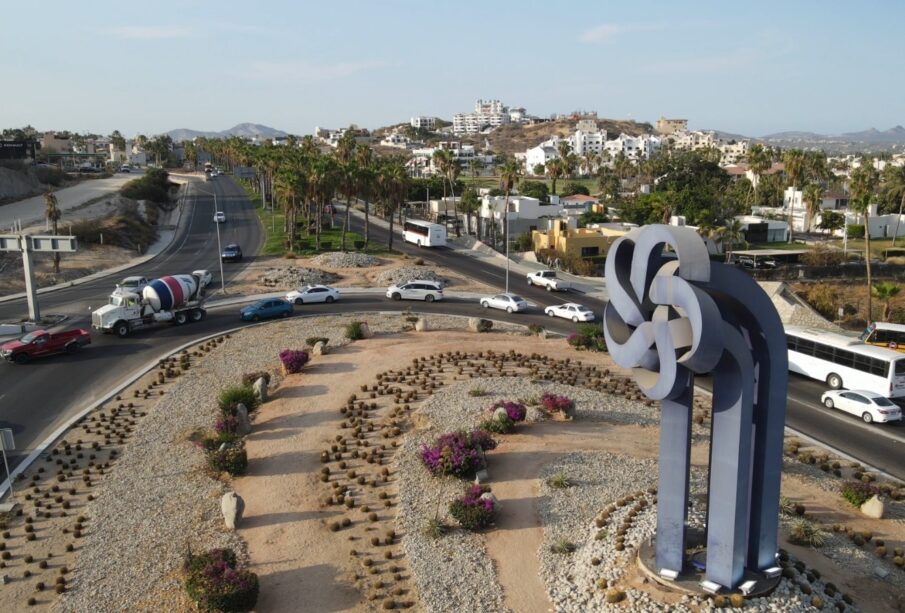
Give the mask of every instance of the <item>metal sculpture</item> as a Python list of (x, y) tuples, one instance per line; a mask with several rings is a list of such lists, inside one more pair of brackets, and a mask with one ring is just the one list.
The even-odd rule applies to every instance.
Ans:
[(782, 324), (770, 299), (749, 275), (731, 266), (711, 261), (703, 239), (691, 228), (652, 224), (633, 231), (615, 241), (608, 254), (605, 272), (610, 299), (604, 314), (604, 330), (608, 349), (616, 364), (633, 370), (635, 381), (649, 398), (662, 401), (660, 443), (656, 564), (661, 574), (681, 574), (684, 565), (689, 482), (693, 388), (695, 375), (713, 375), (712, 421), (708, 492), (706, 580), (731, 589), (740, 584), (746, 568), (761, 571), (776, 565), (780, 484), (787, 381), (787, 353)]

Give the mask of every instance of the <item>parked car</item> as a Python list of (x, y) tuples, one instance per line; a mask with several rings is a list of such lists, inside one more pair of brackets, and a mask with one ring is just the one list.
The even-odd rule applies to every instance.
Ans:
[(293, 313), (293, 304), (280, 298), (270, 298), (261, 300), (245, 307), (240, 310), (240, 316), (243, 321), (259, 321), (263, 319), (267, 319), (279, 317), (287, 317)]
[(736, 262), (744, 268), (751, 270), (756, 269), (775, 269), (777, 265), (776, 261), (771, 258), (762, 258), (758, 259), (751, 256), (741, 255), (736, 257)]
[(595, 314), (588, 308), (576, 303), (565, 303), (563, 304), (550, 306), (545, 308), (545, 312), (548, 316), (555, 317), (559, 317), (572, 320), (574, 322), (591, 322), (595, 320)]
[(45, 330), (36, 330), (25, 335), (19, 339), (5, 343), (0, 348), (0, 357), (8, 361), (23, 365), (32, 359), (60, 353), (74, 353), (84, 346), (91, 343), (90, 334), (86, 329), (75, 329), (56, 333), (50, 333)]
[(331, 303), (339, 299), (339, 293), (336, 289), (322, 285), (307, 285), (286, 294), (285, 299), (290, 302), (299, 305), (307, 303), (317, 303), (322, 302)]
[(241, 261), (243, 257), (241, 247), (237, 244), (228, 244), (223, 250), (221, 254), (221, 260), (224, 261), (236, 262)]
[(874, 392), (862, 390), (831, 390), (822, 394), (821, 401), (828, 409), (835, 408), (860, 417), (866, 423), (878, 422), (883, 423), (902, 420), (901, 408), (886, 397)]
[(386, 297), (396, 300), (406, 299), (411, 300), (423, 300), (427, 302), (431, 302), (443, 299), (443, 289), (439, 282), (424, 280), (416, 280), (398, 285), (393, 285), (389, 287), (386, 293)]
[(124, 173), (131, 173), (131, 167), (128, 165), (123, 165), (119, 168), (119, 172)]
[(129, 292), (141, 295), (143, 289), (149, 284), (149, 280), (145, 277), (141, 276), (130, 276), (123, 279), (118, 285), (118, 287)]
[(226, 217), (224, 212), (222, 211), (216, 211), (213, 218), (214, 222), (218, 223), (222, 223), (226, 221)]
[(526, 300), (520, 296), (510, 293), (503, 293), (484, 297), (480, 299), (481, 306), (485, 308), (493, 308), (507, 311), (509, 313), (528, 310), (528, 304)]

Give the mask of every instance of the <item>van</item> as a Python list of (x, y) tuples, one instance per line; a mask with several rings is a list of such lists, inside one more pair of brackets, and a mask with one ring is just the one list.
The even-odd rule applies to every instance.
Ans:
[(386, 297), (396, 300), (408, 299), (409, 300), (423, 300), (427, 302), (431, 302), (443, 299), (443, 291), (440, 282), (425, 280), (415, 280), (408, 282), (399, 284), (395, 284), (389, 287), (386, 293)]

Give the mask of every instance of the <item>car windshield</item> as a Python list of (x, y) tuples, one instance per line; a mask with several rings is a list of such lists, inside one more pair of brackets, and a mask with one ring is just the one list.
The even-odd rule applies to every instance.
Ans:
[(510, 297), (513, 301), (517, 302), (521, 302), (525, 299), (520, 296), (516, 295), (511, 295)]
[(884, 407), (897, 406), (891, 401), (887, 398), (883, 397), (877, 397), (873, 399), (874, 404)]
[(122, 296), (117, 295), (113, 295), (110, 297), (110, 301), (109, 303), (113, 306), (124, 306), (125, 302)]
[(26, 344), (30, 343), (34, 340), (39, 336), (39, 332), (33, 332), (23, 336), (20, 340), (21, 342)]

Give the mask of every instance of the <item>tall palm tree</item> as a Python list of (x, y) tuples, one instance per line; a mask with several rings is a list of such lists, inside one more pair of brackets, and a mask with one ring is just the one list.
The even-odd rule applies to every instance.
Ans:
[[(45, 209), (45, 218), (51, 223), (52, 235), (58, 235), (58, 223), (61, 217), (61, 212), (58, 206), (57, 198), (51, 190), (44, 193)], [(60, 256), (59, 252), (54, 252), (54, 274), (60, 274)]]
[(505, 290), (508, 294), (509, 288), (509, 270), (508, 247), (508, 224), (509, 202), (510, 194), (511, 190), (518, 180), (519, 176), (519, 165), (515, 160), (509, 159), (500, 168), (500, 175), (501, 187), (504, 193), (505, 202), (504, 207), (504, 234), (506, 245), (507, 262), (505, 284)]
[(589, 149), (582, 157), (582, 164), (584, 168), (587, 172), (586, 174), (590, 177), (593, 173), (595, 168), (598, 166), (600, 158), (599, 154)]
[(878, 299), (884, 301), (884, 313), (883, 318), (887, 323), (891, 317), (891, 300), (901, 292), (901, 286), (891, 282), (880, 282), (872, 287), (872, 295)]
[[(448, 175), (450, 167), (454, 165), (454, 158), (451, 150), (445, 149), (438, 149), (433, 152), (432, 159), (433, 163), (440, 175), (446, 178)], [(443, 182), (443, 193), (444, 215), (448, 220), (448, 204), (446, 186), (446, 182)]]
[(557, 179), (564, 176), (564, 164), (561, 158), (552, 159), (547, 162), (545, 166), (545, 171), (547, 175), (551, 180), (551, 195), (556, 195), (556, 187)]
[(851, 196), (850, 205), (853, 210), (862, 214), (864, 223), (865, 241), (865, 258), (867, 285), (867, 318), (869, 324), (873, 316), (872, 307), (872, 287), (870, 241), (870, 230), (869, 226), (870, 216), (870, 203), (876, 189), (879, 178), (872, 160), (862, 158), (860, 166), (851, 172)]
[(823, 190), (822, 186), (816, 183), (810, 183), (805, 186), (803, 193), (803, 199), (806, 205), (806, 212), (807, 218), (805, 231), (810, 232), (813, 221), (820, 209), (823, 197)]
[(883, 189), (884, 195), (888, 201), (892, 201), (899, 200), (898, 212), (891, 246), (894, 248), (898, 233), (900, 220), (905, 206), (905, 166), (897, 166), (887, 165), (883, 173)]
[[(803, 151), (796, 149), (789, 149), (784, 152), (782, 156), (785, 172), (787, 178), (788, 186), (795, 190), (799, 186), (801, 177), (805, 167), (805, 157)], [(794, 199), (791, 199), (788, 213), (789, 233), (789, 242), (792, 242), (793, 227)]]
[(377, 174), (378, 191), (390, 225), (389, 229), (388, 250), (392, 251), (393, 247), (395, 211), (401, 208), (405, 201), (410, 181), (403, 162), (399, 159), (392, 159), (384, 162), (381, 166)]
[(741, 221), (734, 218), (729, 220), (718, 230), (720, 237), (720, 241), (724, 246), (727, 264), (731, 260), (733, 249), (735, 244), (742, 241), (744, 237)]
[(754, 186), (754, 205), (758, 205), (757, 194), (757, 188), (761, 175), (769, 169), (772, 165), (771, 153), (760, 144), (754, 144), (749, 150), (747, 156), (747, 165), (754, 175), (753, 188)]
[(364, 200), (364, 205), (365, 221), (364, 228), (364, 237), (365, 249), (368, 245), (370, 236), (369, 228), (370, 208), (370, 199), (375, 179), (373, 163), (373, 150), (366, 144), (359, 144), (356, 150), (355, 156), (359, 171), (359, 184), (358, 189), (360, 197)]
[(470, 160), (468, 164), (472, 179), (472, 186), (475, 186), (477, 176), (484, 167), (484, 162), (476, 157)]

